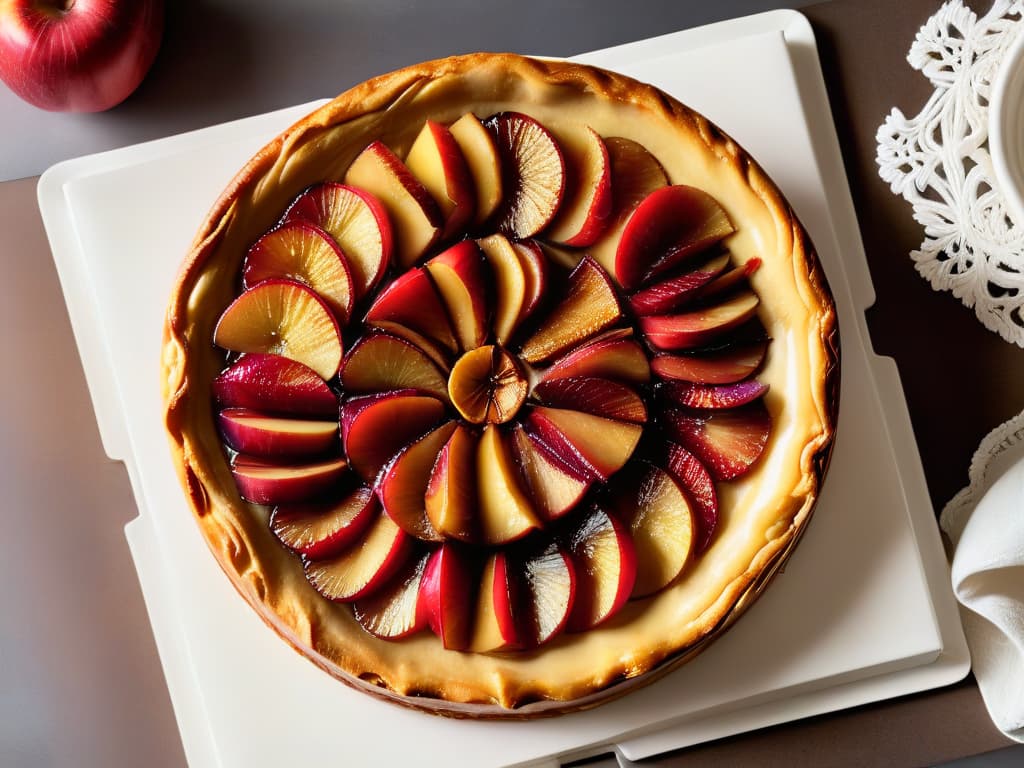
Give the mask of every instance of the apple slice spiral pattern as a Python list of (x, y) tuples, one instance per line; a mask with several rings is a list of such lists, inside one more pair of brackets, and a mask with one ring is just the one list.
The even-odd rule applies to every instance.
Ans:
[(715, 198), (695, 187), (670, 184), (657, 159), (637, 142), (599, 135), (587, 125), (561, 125), (558, 136), (529, 114), (507, 112), (480, 119), (470, 113), (449, 124), (429, 120), (405, 155), (380, 141), (371, 142), (343, 175), (303, 191), (253, 244), (243, 263), (238, 294), (219, 319), (213, 341), (227, 352), (228, 365), (213, 384), (217, 420), (239, 493), (248, 502), (273, 507), (269, 529), (299, 558), (311, 587), (344, 607), (373, 636), (394, 641), (431, 630), (448, 650), (515, 654), (613, 620), (625, 605), (671, 586), (712, 545), (719, 512), (716, 486), (742, 476), (759, 460), (773, 424), (764, 400), (769, 389), (755, 377), (770, 350), (751, 280), (760, 261), (735, 264), (726, 244), (735, 227)]

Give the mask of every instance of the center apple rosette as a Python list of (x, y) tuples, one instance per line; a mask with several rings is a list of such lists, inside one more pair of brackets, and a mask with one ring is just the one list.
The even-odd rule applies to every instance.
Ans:
[(716, 486), (745, 474), (762, 455), (772, 425), (758, 378), (769, 344), (748, 279), (760, 263), (754, 256), (739, 264), (725, 246), (735, 227), (715, 198), (694, 186), (671, 184), (659, 160), (641, 144), (566, 121), (551, 129), (525, 113), (504, 112), (482, 120), (469, 113), (448, 125), (428, 120), (403, 156), (376, 140), (355, 157), (340, 182), (326, 181), (304, 190), (243, 258), (240, 292), (215, 325), (214, 344), (229, 352), (228, 367), (212, 382), (217, 418), (239, 494), (249, 502), (270, 507), (269, 530), (302, 560), (308, 583), (328, 600), (348, 604), (360, 625), (377, 637), (397, 640), (430, 627), (446, 649), (509, 653), (534, 649), (563, 632), (583, 632), (614, 618), (628, 600), (649, 597), (681, 579), (713, 539), (719, 513)]

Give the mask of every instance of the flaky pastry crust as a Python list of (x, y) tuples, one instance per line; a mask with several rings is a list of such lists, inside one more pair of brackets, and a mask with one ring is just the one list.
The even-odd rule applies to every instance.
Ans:
[[(271, 627), (318, 666), (354, 687), (412, 706), (451, 716), (528, 717), (580, 709), (608, 700), (671, 670), (703, 649), (743, 613), (782, 565), (806, 527), (830, 457), (838, 402), (838, 331), (834, 303), (809, 240), (787, 203), (765, 173), (737, 144), (707, 120), (655, 88), (617, 74), (580, 65), (501, 54), (473, 54), (419, 64), (358, 85), (292, 126), (260, 151), (231, 182), (198, 232), (171, 296), (163, 344), (162, 384), (166, 405), (165, 422), (176, 466), (197, 522), (216, 559), (241, 594)], [(373, 638), (356, 623), (348, 607), (328, 602), (308, 585), (299, 559), (283, 549), (268, 531), (267, 510), (240, 500), (215, 425), (209, 384), (224, 365), (224, 356), (210, 342), (217, 317), (236, 295), (241, 260), (252, 241), (272, 225), (290, 200), (311, 183), (341, 178), (350, 162), (371, 140), (380, 139), (402, 154), (427, 118), (450, 123), (469, 110), (482, 117), (505, 110), (523, 111), (556, 128), (561, 120), (584, 120), (603, 136), (626, 136), (642, 143), (663, 163), (671, 182), (697, 185), (719, 200), (738, 230), (726, 243), (739, 263), (758, 256), (763, 262), (751, 281), (761, 300), (759, 317), (774, 341), (760, 378), (772, 387), (765, 401), (774, 421), (768, 448), (751, 473), (718, 489), (724, 513), (713, 544), (676, 584), (652, 597), (631, 602), (609, 622), (584, 634), (564, 634), (536, 651), (503, 655), (448, 652), (430, 632), (396, 642)]]

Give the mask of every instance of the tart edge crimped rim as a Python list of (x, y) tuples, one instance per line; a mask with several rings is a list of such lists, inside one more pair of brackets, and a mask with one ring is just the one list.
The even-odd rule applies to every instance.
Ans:
[[(354, 688), (403, 705), (447, 716), (522, 719), (586, 709), (610, 700), (664, 675), (702, 651), (743, 613), (779, 571), (805, 529), (821, 487), (834, 440), (839, 382), (838, 330), (834, 304), (818, 260), (803, 229), (779, 191), (752, 158), (713, 124), (663, 92), (620, 75), (578, 64), (530, 59), (510, 54), (470, 54), (409, 67), (362, 83), (294, 124), (264, 148), (237, 174), (213, 207), (193, 243), (172, 294), (164, 335), (162, 382), (166, 425), (175, 466), (207, 545), (239, 593), (278, 634), (319, 667)], [(246, 504), (240, 500), (225, 462), (219, 473), (206, 459), (211, 448), (189, 428), (187, 402), (191, 395), (209, 399), (209, 392), (195, 391), (209, 382), (192, 382), (186, 362), (189, 342), (190, 299), (211, 255), (235, 216), (238, 194), (256, 185), (289, 147), (311, 132), (381, 111), (420, 83), (461, 72), (483, 58), (506, 68), (511, 75), (587, 90), (616, 101), (629, 100), (699, 138), (708, 151), (730, 163), (769, 210), (776, 225), (788, 227), (792, 264), (816, 305), (808, 307), (819, 320), (826, 375), (817, 394), (823, 407), (820, 436), (803, 448), (801, 475), (809, 484), (786, 530), (764, 544), (744, 573), (740, 574), (707, 610), (696, 619), (698, 640), (679, 648), (658, 647), (639, 669), (622, 664), (620, 669), (607, 671), (604, 686), (586, 680), (558, 690), (559, 699), (546, 698), (553, 692), (540, 681), (518, 681), (516, 688), (478, 680), (477, 691), (458, 690), (463, 701), (443, 698), (447, 692), (440, 686), (411, 695), (360, 678), (376, 671), (347, 670), (314, 641), (316, 614), (295, 615), (306, 603), (269, 598), (260, 567), (259, 547), (245, 528)], [(267, 533), (267, 545), (278, 547)]]

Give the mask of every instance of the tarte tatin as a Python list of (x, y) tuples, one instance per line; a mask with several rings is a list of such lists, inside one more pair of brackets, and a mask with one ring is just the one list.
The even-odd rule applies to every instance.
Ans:
[(202, 224), (171, 295), (162, 350), (166, 427), (185, 494), (211, 551), (238, 591), (268, 625), (317, 666), (355, 688), (415, 708), (452, 716), (513, 718), (577, 711), (625, 693), (690, 659), (726, 630), (765, 588), (803, 534), (822, 486), (834, 438), (838, 401), (838, 330), (834, 303), (809, 239), (781, 194), (755, 161), (716, 126), (658, 89), (612, 72), (560, 61), (482, 52), (420, 64), (361, 83), (284, 131), (238, 173)]

